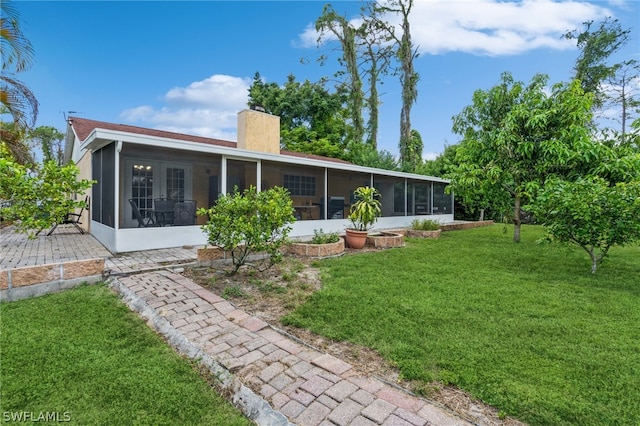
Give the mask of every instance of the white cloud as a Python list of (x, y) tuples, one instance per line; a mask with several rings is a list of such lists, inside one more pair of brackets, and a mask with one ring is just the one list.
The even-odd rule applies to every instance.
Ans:
[[(547, 48), (560, 50), (574, 48), (575, 42), (562, 38), (565, 32), (582, 28), (582, 23), (588, 20), (595, 20), (613, 15), (611, 11), (597, 4), (574, 0), (563, 1), (543, 0), (506, 1), (490, 0), (415, 0), (410, 17), (412, 39), (421, 54), (441, 54), (449, 52), (462, 52), (490, 56), (500, 56), (521, 54), (533, 49)], [(316, 44), (317, 34), (310, 24), (299, 36), (300, 45), (313, 48)], [(399, 16), (387, 16), (388, 22), (399, 24)]]
[(237, 129), (237, 113), (247, 107), (248, 95), (251, 79), (224, 75), (214, 75), (203, 80), (194, 82), (185, 87), (173, 87), (161, 98), (166, 104), (159, 109), (146, 105), (136, 107), (123, 111), (120, 116), (129, 123), (141, 123), (147, 126), (152, 126), (157, 129), (235, 141)]
[(317, 46), (317, 41), (319, 34), (315, 29), (315, 27), (313, 24), (309, 23), (306, 27), (304, 31), (298, 36), (298, 42), (294, 42), (294, 46), (296, 47), (309, 48), (313, 48)]
[(430, 161), (434, 160), (442, 153), (431, 152), (427, 152), (422, 155), (423, 160)]

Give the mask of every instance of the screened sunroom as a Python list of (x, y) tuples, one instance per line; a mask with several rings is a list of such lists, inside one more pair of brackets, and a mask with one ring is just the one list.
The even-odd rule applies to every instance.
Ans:
[(290, 236), (295, 237), (313, 235), (313, 231), (320, 228), (327, 232), (342, 232), (349, 224), (347, 217), (354, 199), (353, 190), (362, 185), (375, 186), (381, 194), (382, 216), (376, 224), (377, 229), (407, 227), (413, 219), (427, 217), (444, 223), (453, 221), (453, 195), (445, 192), (447, 181), (438, 178), (357, 166), (345, 161), (279, 150), (279, 117), (247, 109), (238, 114), (238, 143), (70, 117), (67, 141), (83, 175), (96, 181), (90, 195), (90, 232), (112, 252), (120, 252), (205, 244), (206, 238), (200, 227), (207, 218), (195, 214), (195, 208), (212, 206), (220, 194), (255, 186), (259, 191), (277, 186), (286, 187), (292, 198), (296, 219)]

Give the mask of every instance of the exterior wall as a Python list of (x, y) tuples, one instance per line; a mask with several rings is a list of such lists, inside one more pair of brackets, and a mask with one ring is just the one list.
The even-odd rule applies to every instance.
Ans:
[[(207, 236), (199, 226), (162, 227), (115, 229), (94, 222), (92, 230), (94, 236), (111, 252), (116, 253), (187, 246), (203, 247), (207, 245)], [(327, 233), (336, 232), (343, 234), (346, 228), (350, 226), (350, 222), (346, 218), (329, 220), (301, 220), (292, 224), (291, 238), (300, 238), (312, 236), (315, 230), (320, 229)], [(421, 219), (425, 216), (397, 216), (395, 217), (381, 217), (373, 228), (371, 232), (408, 227), (415, 218)], [(453, 214), (449, 215), (434, 215), (428, 217), (443, 224), (453, 222)]]
[(91, 221), (91, 234), (106, 248), (113, 253), (117, 253), (116, 234), (116, 230), (113, 228), (100, 223), (96, 221)]
[(237, 147), (240, 149), (277, 154), (280, 154), (280, 117), (252, 110), (243, 110), (238, 115), (238, 138)]

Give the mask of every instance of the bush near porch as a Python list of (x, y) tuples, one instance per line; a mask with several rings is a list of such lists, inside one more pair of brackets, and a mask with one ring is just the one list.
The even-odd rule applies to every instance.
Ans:
[(409, 239), (404, 249), (373, 252), (320, 261), (324, 287), (283, 321), (288, 324), (308, 328), (331, 339), (346, 340), (375, 349), (398, 366), (404, 379), (412, 381), (417, 391), (428, 393), (434, 385), (453, 384), (500, 410), (531, 425), (591, 424), (595, 425), (640, 424), (640, 339), (640, 250), (638, 246), (615, 247), (597, 275), (589, 274), (589, 260), (581, 249), (560, 244), (540, 245), (535, 242), (543, 236), (542, 227), (524, 226), (521, 244), (515, 244), (502, 224), (443, 234), (439, 240)]

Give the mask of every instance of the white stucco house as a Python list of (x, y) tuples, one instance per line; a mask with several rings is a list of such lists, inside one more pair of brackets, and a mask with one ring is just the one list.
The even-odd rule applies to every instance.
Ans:
[(328, 232), (342, 232), (349, 224), (347, 217), (354, 189), (364, 185), (375, 186), (381, 193), (382, 215), (375, 227), (379, 229), (405, 227), (414, 219), (427, 216), (442, 223), (453, 222), (453, 195), (444, 193), (447, 181), (439, 178), (358, 166), (342, 160), (280, 150), (279, 117), (253, 110), (243, 110), (238, 115), (238, 142), (233, 142), (69, 116), (66, 140), (66, 160), (73, 160), (81, 170), (81, 178), (93, 179), (97, 182), (89, 192), (90, 207), (82, 224), (113, 253), (152, 249), (206, 244), (206, 237), (200, 227), (205, 221), (205, 217), (193, 215), (192, 206), (207, 207), (213, 205), (220, 194), (233, 192), (235, 186), (241, 191), (253, 184), (261, 191), (276, 185), (289, 189), (296, 211), (297, 222), (293, 224), (292, 237), (311, 235), (316, 228)]

